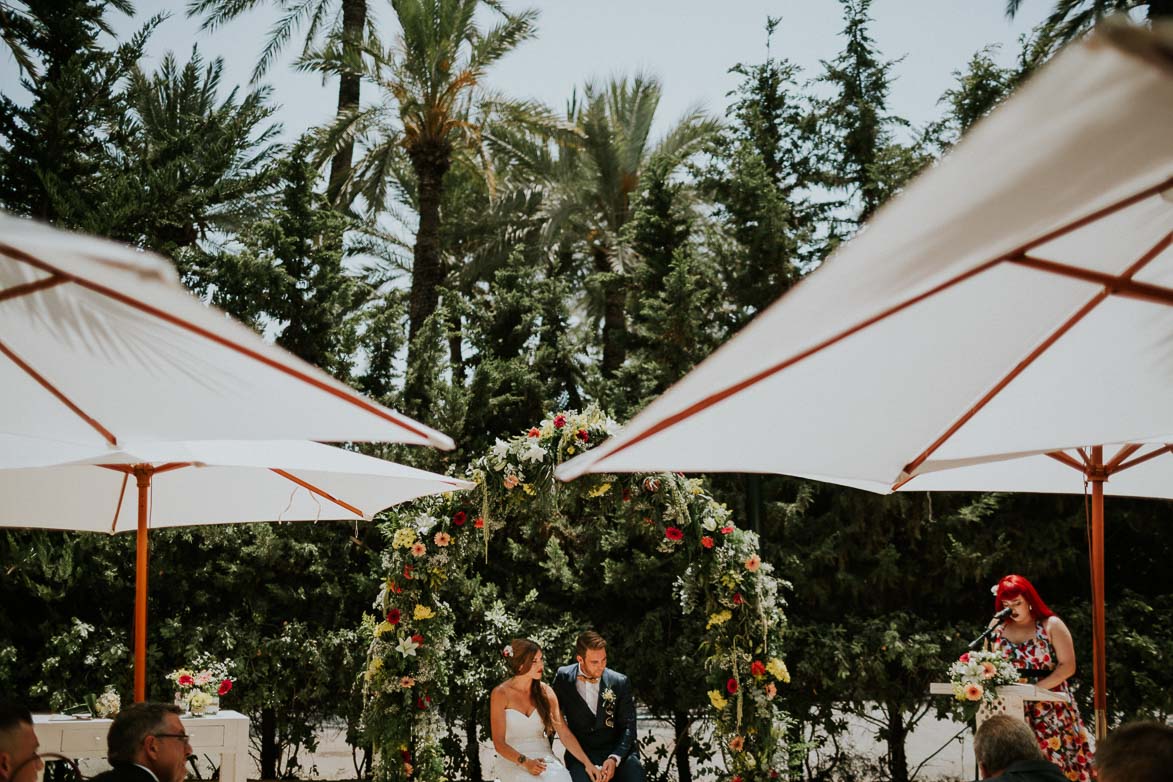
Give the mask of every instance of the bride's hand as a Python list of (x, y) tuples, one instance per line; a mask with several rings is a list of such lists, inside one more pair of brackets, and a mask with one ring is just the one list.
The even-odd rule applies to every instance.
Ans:
[(592, 763), (585, 768), (591, 781), (592, 782), (601, 782), (602, 778), (602, 770), (597, 766)]
[(530, 758), (522, 765), (532, 776), (540, 776), (546, 770), (546, 764), (544, 760), (540, 759)]

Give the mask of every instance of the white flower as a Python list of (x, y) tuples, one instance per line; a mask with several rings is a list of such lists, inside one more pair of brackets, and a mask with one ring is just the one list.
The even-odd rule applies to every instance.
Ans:
[(400, 641), (396, 648), (399, 653), (404, 656), (416, 656), (416, 650), (420, 646), (409, 636), (404, 636)]
[(702, 524), (704, 530), (711, 532), (717, 529), (717, 521), (710, 516), (707, 516), (703, 519)]
[(504, 462), (507, 458), (509, 449), (509, 443), (498, 438), (490, 450), (495, 459), (500, 462)]
[(530, 443), (522, 452), (520, 456), (522, 460), (534, 462), (539, 462), (543, 460), (546, 454), (545, 449), (536, 441)]

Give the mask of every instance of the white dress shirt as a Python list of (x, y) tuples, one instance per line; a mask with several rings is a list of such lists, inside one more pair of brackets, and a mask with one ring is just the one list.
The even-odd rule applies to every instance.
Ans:
[(600, 681), (589, 682), (577, 677), (576, 682), (576, 688), (578, 693), (583, 699), (593, 714), (597, 714)]

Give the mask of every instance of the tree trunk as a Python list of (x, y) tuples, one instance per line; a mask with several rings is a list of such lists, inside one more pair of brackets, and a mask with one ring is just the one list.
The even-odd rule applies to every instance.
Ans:
[(409, 307), (408, 381), (405, 385), (403, 401), (406, 413), (418, 415), (429, 408), (431, 403), (419, 381), (413, 382), (412, 378), (425, 378), (427, 373), (414, 371), (418, 348), (416, 339), (425, 321), (437, 308), (439, 299), (438, 288), (443, 278), (440, 227), (440, 207), (443, 191), (443, 178), (451, 164), (451, 145), (445, 142), (416, 144), (407, 151), (417, 178), (419, 211), (419, 225), (415, 241)]
[(674, 754), (678, 771), (678, 782), (692, 782), (692, 772), (689, 757), (689, 752), (692, 742), (690, 731), (691, 722), (687, 712), (677, 712), (673, 713), (673, 722), (676, 734)]
[(605, 250), (601, 248), (594, 248), (594, 263), (596, 271), (603, 274), (604, 312), (602, 335), (603, 354), (602, 365), (603, 376), (609, 378), (614, 377), (625, 360), (627, 339), (625, 278), (612, 269)]
[(468, 766), (469, 770), (468, 777), (472, 782), (482, 782), (483, 776), (479, 755), (479, 743), (477, 739), (477, 724), (476, 715), (478, 711), (478, 704), (474, 703), (470, 713), (465, 720), (466, 750), (468, 757)]
[[(362, 39), (366, 20), (367, 11), (366, 0), (342, 0), (343, 28), (343, 49), (349, 53), (354, 53)], [(352, 167), (354, 148), (353, 141), (347, 141), (336, 152), (331, 162), (331, 169), (327, 189), (327, 196), (330, 202), (338, 205), (343, 185), (349, 176)], [(340, 76), (337, 110), (337, 116), (359, 109), (361, 79), (359, 75), (347, 73)]]
[(888, 726), (887, 735), (890, 777), (893, 782), (909, 782), (906, 751), (907, 726), (905, 725), (903, 712), (899, 705), (892, 703), (886, 704)]
[(466, 378), (465, 365), (462, 353), (462, 318), (454, 307), (449, 311), (448, 336), (450, 366), (453, 385), (463, 387)]
[(277, 771), (278, 757), (276, 715), (275, 710), (271, 708), (263, 708), (261, 714), (260, 737), (260, 775), (262, 780), (272, 780), (277, 779)]

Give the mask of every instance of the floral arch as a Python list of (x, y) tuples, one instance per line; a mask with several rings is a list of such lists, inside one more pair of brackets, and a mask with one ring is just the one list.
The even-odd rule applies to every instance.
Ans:
[[(468, 468), (479, 489), (422, 501), (395, 510), (382, 528), (389, 543), (384, 555), (386, 574), (374, 606), (382, 619), (370, 618), (365, 628), (371, 640), (364, 680), (364, 732), (375, 750), (375, 778), (381, 782), (440, 782), (445, 778), (444, 718), (479, 719), (453, 704), (462, 689), (488, 688), (505, 677), (496, 654), (525, 624), (493, 595), (478, 572), (493, 558), (494, 539), (505, 539), (511, 525), (525, 523), (554, 539), (554, 559), (575, 555), (558, 552), (558, 529), (624, 524), (649, 555), (679, 566), (673, 597), (698, 634), (697, 659), (703, 667), (708, 707), (725, 770), (723, 778), (735, 782), (776, 779), (785, 767), (784, 718), (777, 692), (790, 681), (779, 644), (783, 620), (778, 597), (779, 581), (760, 557), (756, 533), (736, 527), (729, 510), (705, 491), (702, 481), (677, 474), (587, 476), (567, 485), (552, 477), (556, 465), (605, 439), (616, 425), (596, 409), (552, 414), (529, 431), (495, 445)], [(483, 621), (457, 617), (474, 603)], [(532, 590), (526, 601), (541, 600)]]

